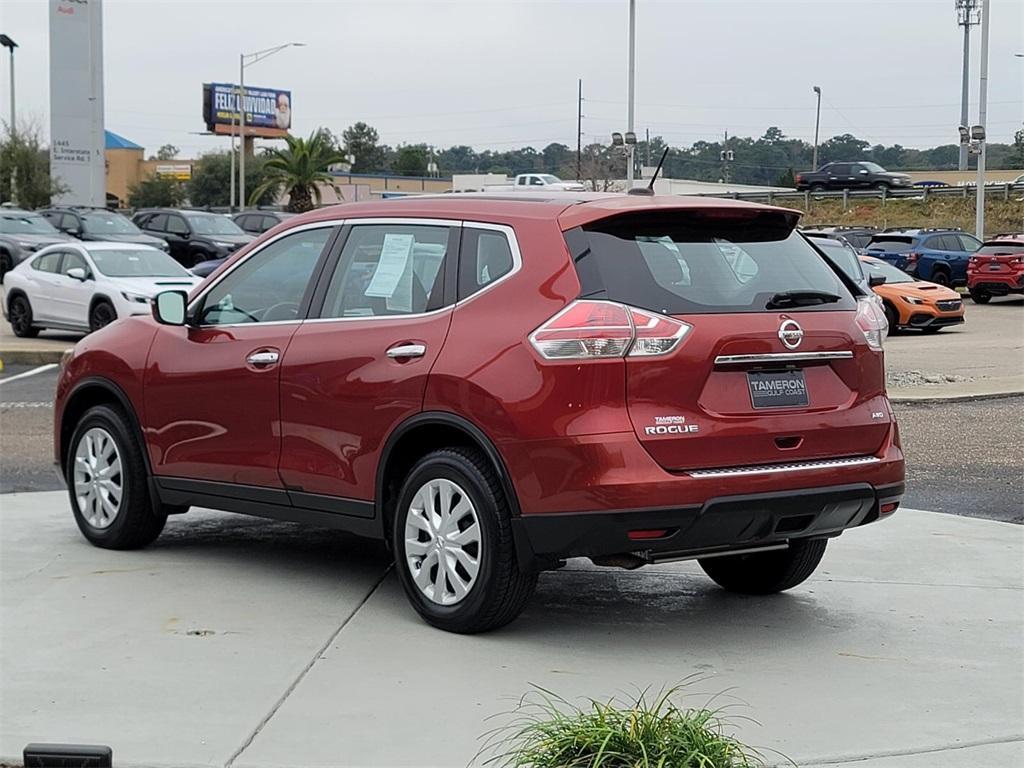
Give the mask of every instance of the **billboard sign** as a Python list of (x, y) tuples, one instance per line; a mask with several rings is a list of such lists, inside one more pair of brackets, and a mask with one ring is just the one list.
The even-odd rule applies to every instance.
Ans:
[[(292, 92), (285, 90), (246, 86), (244, 99), (246, 131), (247, 135), (278, 137), (286, 135), (291, 126), (292, 112)], [(208, 130), (219, 133), (230, 133), (233, 125), (236, 131), (240, 121), (239, 106), (239, 88), (236, 84), (218, 83), (203, 84), (203, 117)]]
[(53, 204), (104, 206), (106, 202), (106, 184), (103, 81), (102, 10), (101, 0), (49, 0), (50, 134), (50, 173), (65, 191), (53, 197)]

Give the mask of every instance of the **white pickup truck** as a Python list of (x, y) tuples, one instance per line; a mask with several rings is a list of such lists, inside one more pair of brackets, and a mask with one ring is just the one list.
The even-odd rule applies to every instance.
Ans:
[(562, 180), (555, 175), (543, 173), (525, 173), (516, 175), (514, 179), (503, 178), (495, 174), (476, 174), (454, 175), (453, 180), (453, 191), (458, 192), (483, 191), (488, 192), (504, 192), (585, 191), (586, 187), (579, 182)]

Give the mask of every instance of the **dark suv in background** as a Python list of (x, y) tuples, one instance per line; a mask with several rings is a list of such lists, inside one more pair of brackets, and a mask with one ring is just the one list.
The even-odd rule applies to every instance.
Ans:
[(911, 188), (912, 182), (909, 175), (895, 172), (890, 172), (873, 162), (860, 161), (856, 162), (835, 162), (826, 164), (816, 171), (804, 171), (795, 176), (796, 189), (814, 192), (847, 189), (851, 190), (864, 189), (886, 190)]
[(100, 208), (74, 207), (53, 207), (48, 209), (41, 210), (40, 214), (61, 232), (83, 241), (96, 241), (119, 242), (148, 245), (167, 251), (168, 245), (165, 240), (142, 232), (134, 223), (125, 216), (115, 212)]
[(234, 215), (233, 220), (244, 232), (257, 236), (296, 215), (297, 214), (287, 212), (267, 210), (252, 210), (242, 212)]
[(865, 254), (885, 261), (919, 280), (950, 286), (965, 285), (967, 281), (967, 268), (970, 257), (981, 245), (981, 241), (971, 235), (954, 228), (890, 228), (873, 236), (864, 250)]
[(814, 238), (827, 238), (847, 243), (859, 253), (865, 248), (873, 236), (879, 232), (878, 227), (866, 227), (831, 225), (820, 225), (802, 230), (806, 236)]
[(242, 246), (254, 240), (254, 236), (244, 232), (228, 217), (214, 213), (174, 209), (149, 209), (137, 212), (132, 221), (146, 233), (166, 241), (171, 256), (186, 267), (192, 267), (201, 262), (213, 259), (222, 259)]

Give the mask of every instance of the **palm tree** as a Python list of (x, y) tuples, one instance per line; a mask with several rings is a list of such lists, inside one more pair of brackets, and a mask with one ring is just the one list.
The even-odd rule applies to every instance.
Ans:
[(250, 195), (249, 201), (251, 205), (270, 189), (281, 190), (289, 196), (288, 211), (301, 212), (313, 209), (321, 200), (318, 184), (332, 184), (332, 178), (327, 170), (330, 165), (341, 162), (345, 159), (327, 140), (322, 131), (316, 131), (307, 139), (285, 135), (286, 148), (282, 149), (270, 149), (263, 155), (266, 159), (263, 168), (264, 180)]

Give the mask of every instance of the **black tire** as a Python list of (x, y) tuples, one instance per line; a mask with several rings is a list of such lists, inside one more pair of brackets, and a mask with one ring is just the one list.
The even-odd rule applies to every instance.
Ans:
[(5, 251), (0, 251), (0, 283), (1, 285), (7, 272), (14, 268), (13, 261), (9, 253)]
[(809, 191), (813, 194), (824, 192), (826, 191), (826, 185), (822, 183), (812, 183), (809, 188)]
[[(493, 630), (510, 622), (518, 616), (533, 593), (538, 574), (521, 572), (518, 567), (512, 533), (510, 508), (494, 468), (484, 457), (475, 451), (463, 447), (433, 451), (415, 464), (403, 483), (394, 515), (391, 535), (396, 568), (408, 598), (421, 617), (432, 626), (454, 633), (469, 634)], [(449, 480), (464, 490), (475, 510), (480, 531), (479, 570), (465, 597), (451, 605), (442, 605), (433, 601), (416, 585), (406, 553), (405, 528), (414, 496), (430, 480)]]
[(105, 300), (99, 300), (91, 308), (89, 314), (89, 324), (90, 332), (94, 332), (104, 327), (117, 319), (117, 315), (116, 310), (110, 302)]
[(898, 328), (898, 315), (894, 308), (890, 304), (886, 303), (884, 306), (884, 311), (888, 324), (888, 335), (891, 335), (897, 332)]
[[(159, 536), (166, 522), (166, 510), (155, 512), (149, 496), (146, 471), (142, 456), (143, 447), (122, 410), (101, 404), (88, 410), (75, 427), (68, 449), (65, 470), (71, 507), (77, 524), (85, 538), (97, 547), (122, 550), (141, 548), (149, 544)], [(76, 493), (75, 477), (76, 451), (83, 438), (92, 428), (99, 428), (113, 439), (120, 462), (121, 500), (116, 514), (107, 527), (98, 527), (90, 523), (83, 514)]]
[(882, 192), (889, 192), (891, 189), (890, 185), (884, 182), (879, 182), (874, 184), (872, 188), (877, 191)]
[(950, 275), (943, 269), (934, 269), (930, 278), (930, 282), (947, 287), (950, 287)]
[(705, 573), (721, 587), (732, 592), (753, 595), (763, 595), (772, 594), (795, 587), (804, 581), (814, 572), (825, 552), (827, 539), (802, 539), (791, 542), (788, 549), (733, 556), (724, 556), (697, 560)]
[(182, 265), (189, 269), (204, 261), (210, 260), (212, 257), (202, 251), (191, 251), (188, 255), (186, 260), (187, 264)]
[(992, 295), (986, 291), (980, 290), (970, 290), (970, 296), (973, 302), (977, 304), (986, 304), (990, 302)]
[(19, 294), (12, 297), (8, 305), (8, 318), (13, 332), (17, 337), (26, 338), (33, 338), (38, 335), (39, 329), (33, 326), (33, 314), (29, 300), (26, 296)]

